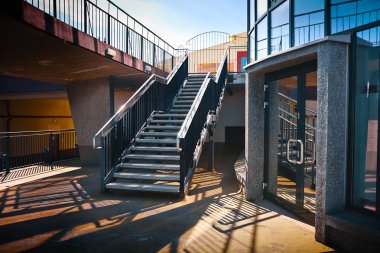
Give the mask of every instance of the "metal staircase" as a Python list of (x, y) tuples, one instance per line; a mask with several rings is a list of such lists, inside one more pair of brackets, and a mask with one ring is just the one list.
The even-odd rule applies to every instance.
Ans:
[(215, 76), (211, 73), (205, 74), (188, 74), (188, 55), (184, 56), (167, 78), (152, 75), (143, 85), (94, 136), (93, 141), (94, 148), (99, 150), (101, 161), (101, 191), (107, 191), (116, 189), (120, 190), (176, 193), (183, 196), (187, 193), (193, 174), (198, 162), (203, 145), (215, 126), (221, 108), (227, 77), (227, 53), (226, 53)]
[(181, 127), (206, 76), (207, 75), (189, 75), (188, 79), (174, 99), (174, 101), (168, 113), (160, 112), (155, 112), (148, 118), (147, 123), (137, 135), (135, 143), (130, 148), (122, 158), (121, 162), (118, 166), (118, 171), (114, 175), (114, 181), (105, 185), (107, 189), (116, 189), (178, 193), (180, 185), (180, 156), (177, 151), (176, 144), (176, 139)]

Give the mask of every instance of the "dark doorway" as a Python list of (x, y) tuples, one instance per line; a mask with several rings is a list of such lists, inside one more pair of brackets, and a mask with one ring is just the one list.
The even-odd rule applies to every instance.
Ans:
[(230, 127), (225, 127), (225, 143), (226, 149), (240, 150), (244, 149), (244, 145), (245, 141), (244, 139), (245, 133), (245, 128), (242, 126), (228, 126)]

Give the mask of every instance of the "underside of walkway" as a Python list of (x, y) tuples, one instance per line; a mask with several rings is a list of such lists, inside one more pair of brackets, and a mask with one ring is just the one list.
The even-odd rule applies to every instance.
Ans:
[[(185, 199), (181, 200), (172, 195), (158, 195), (139, 193), (112, 192), (107, 194), (101, 194), (99, 190), (99, 178), (96, 168), (87, 167), (13, 186), (0, 191), (0, 252), (179, 252), (332, 252), (330, 248), (316, 242), (314, 238), (314, 228), (299, 221), (291, 214), (266, 201), (254, 203), (245, 201), (243, 195), (237, 192), (239, 188), (233, 172), (233, 164), (238, 156), (238, 152), (216, 155), (215, 172), (206, 171), (207, 164), (202, 162), (194, 176), (189, 194)], [(75, 168), (76, 161), (71, 161), (68, 165)]]

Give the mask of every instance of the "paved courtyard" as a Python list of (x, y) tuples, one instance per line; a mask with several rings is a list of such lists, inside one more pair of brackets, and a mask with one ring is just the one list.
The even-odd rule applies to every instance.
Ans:
[(0, 222), (0, 252), (154, 252), (333, 252), (333, 250), (314, 240), (314, 228), (297, 220), (293, 215), (265, 200), (253, 203), (244, 200), (243, 196), (237, 192), (239, 187), (233, 173), (233, 164), (239, 154), (218, 154), (216, 158), (216, 172), (205, 171), (207, 164), (201, 164), (194, 176), (189, 196), (182, 200), (172, 195), (160, 195), (149, 193), (111, 192), (103, 195), (99, 190), (99, 172), (97, 168), (91, 167), (80, 168), (76, 159), (59, 168), (60, 172), (48, 172), (30, 180), (24, 179), (19, 183), (17, 179), (0, 183)]

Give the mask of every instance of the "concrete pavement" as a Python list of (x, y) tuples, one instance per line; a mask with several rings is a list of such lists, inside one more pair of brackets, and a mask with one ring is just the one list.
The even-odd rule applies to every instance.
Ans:
[(233, 164), (239, 153), (216, 155), (216, 172), (205, 171), (207, 164), (200, 165), (194, 177), (189, 196), (182, 200), (172, 195), (160, 195), (148, 193), (111, 192), (103, 195), (99, 190), (99, 168), (90, 167), (82, 168), (20, 184), (9, 185), (0, 191), (0, 252), (332, 252), (332, 249), (315, 241), (313, 227), (299, 221), (290, 213), (265, 200), (253, 203), (244, 200), (243, 196), (237, 192), (238, 187), (233, 170)]

